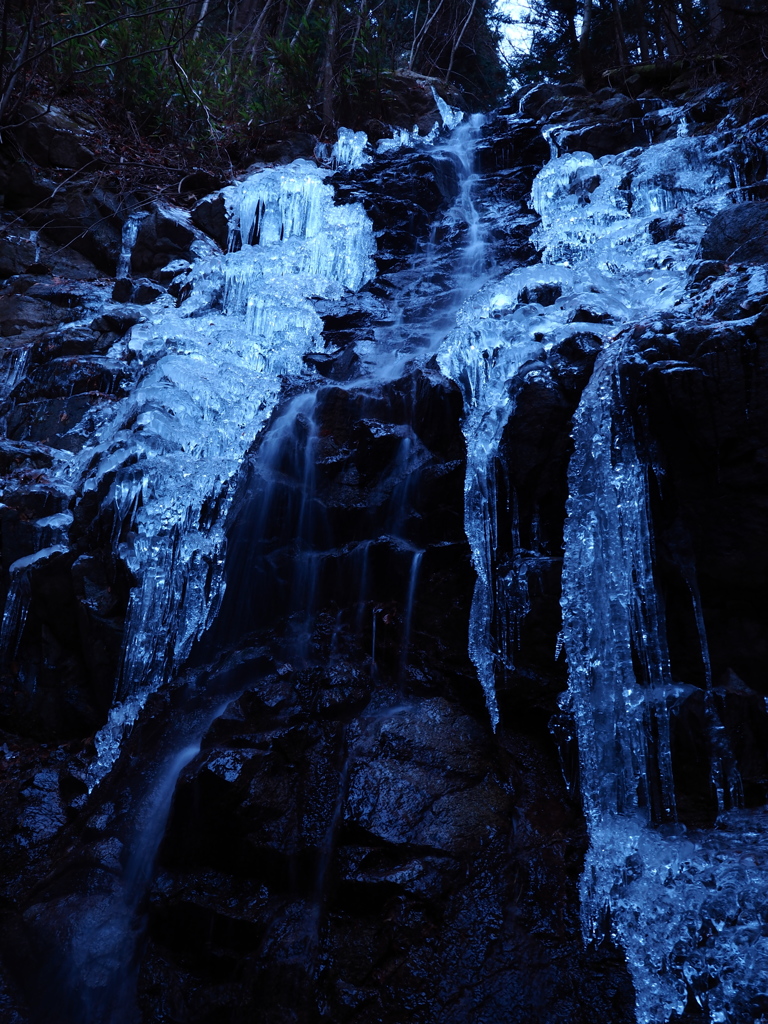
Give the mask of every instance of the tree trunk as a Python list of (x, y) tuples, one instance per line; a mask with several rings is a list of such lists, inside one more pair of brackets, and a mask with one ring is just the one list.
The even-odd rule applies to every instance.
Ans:
[(274, 3), (274, 0), (266, 0), (265, 3), (253, 29), (247, 52), (252, 59), (256, 56), (259, 51), (265, 22), (266, 18)]
[(290, 43), (291, 50), (294, 48), (300, 35), (302, 23), (308, 19), (312, 11), (314, 4), (314, 0), (309, 0), (303, 16), (297, 27), (296, 31)]
[(209, 6), (209, 0), (202, 0), (201, 8), (194, 30), (192, 39), (196, 40), (199, 36), (202, 24), (207, 14)]
[(637, 21), (637, 32), (641, 63), (646, 64), (651, 63), (651, 52), (648, 28), (645, 19), (645, 7), (642, 0), (635, 0), (635, 9)]
[(360, 34), (367, 19), (368, 7), (368, 0), (360, 0), (350, 51), (350, 57), (349, 62), (353, 67), (356, 47)]
[(680, 34), (677, 12), (675, 8), (673, 0), (661, 0), (660, 7), (660, 15), (668, 54), (673, 58), (680, 57), (683, 53), (683, 49)]
[(719, 0), (708, 0), (708, 13), (709, 17), (708, 32), (709, 38), (715, 40), (722, 30), (723, 26), (722, 12)]
[(582, 83), (587, 87), (591, 87), (593, 83), (593, 74), (591, 58), (589, 51), (589, 40), (592, 17), (592, 0), (585, 0), (583, 16), (578, 45), (580, 70)]
[(620, 8), (618, 0), (612, 0), (612, 4), (617, 63), (620, 67), (626, 67), (629, 63), (629, 59)]
[(453, 42), (448, 67), (445, 76), (445, 82), (448, 82), (452, 71), (456, 53), (475, 11), (477, 0), (473, 0), (468, 14), (457, 36)]
[(338, 27), (338, 0), (332, 0), (329, 11), (329, 22), (323, 69), (323, 120), (325, 125), (332, 126), (334, 122), (335, 79), (334, 72)]

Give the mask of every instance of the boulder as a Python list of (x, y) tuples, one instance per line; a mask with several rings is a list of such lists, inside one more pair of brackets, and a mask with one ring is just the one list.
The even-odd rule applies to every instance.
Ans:
[(70, 246), (93, 262), (98, 268), (114, 275), (118, 264), (122, 245), (122, 226), (126, 215), (118, 196), (96, 189), (90, 192), (84, 192), (79, 188), (68, 188), (59, 191), (49, 201), (29, 210), (26, 216), (27, 221), (40, 228), (47, 237), (59, 246)]
[(29, 164), (23, 161), (17, 161), (10, 168), (7, 175), (5, 187), (5, 204), (7, 208), (13, 210), (26, 209), (49, 199), (53, 194), (55, 187), (54, 183), (33, 174)]
[(523, 94), (519, 99), (519, 113), (524, 116), (536, 119), (541, 116), (542, 107), (549, 101), (556, 97), (560, 98), (563, 94), (559, 86), (549, 83), (539, 83)]
[(728, 263), (746, 263), (757, 264), (768, 263), (768, 202), (744, 202), (726, 208), (716, 215), (707, 228), (702, 238), (700, 250), (701, 259), (708, 261), (722, 261)]
[(186, 212), (155, 204), (141, 221), (131, 255), (131, 270), (133, 274), (153, 277), (155, 273), (174, 260), (185, 259), (191, 262), (194, 257), (191, 248), (199, 236)]
[(22, 121), (14, 131), (15, 138), (23, 152), (40, 165), (78, 169), (96, 162), (93, 152), (81, 142), (84, 131), (83, 126), (76, 123), (57, 107), (30, 101), (21, 106), (19, 114)]
[(0, 235), (0, 278), (24, 273), (27, 268), (36, 262), (36, 246), (33, 240), (27, 237), (10, 234)]
[(587, 152), (596, 157), (619, 154), (635, 147), (648, 145), (648, 131), (644, 119), (632, 118), (619, 121), (601, 120), (582, 126), (568, 126), (553, 133), (553, 140), (561, 153)]
[(222, 250), (226, 251), (228, 247), (229, 231), (229, 221), (232, 207), (228, 201), (229, 191), (224, 189), (222, 192), (201, 199), (192, 210), (191, 218), (194, 225), (217, 243)]

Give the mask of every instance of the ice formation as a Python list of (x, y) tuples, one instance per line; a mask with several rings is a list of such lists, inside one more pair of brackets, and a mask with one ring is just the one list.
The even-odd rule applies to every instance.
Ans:
[[(723, 810), (715, 830), (694, 836), (676, 824), (669, 738), (669, 709), (686, 688), (670, 680), (663, 614), (656, 597), (645, 469), (637, 457), (631, 424), (622, 411), (619, 369), (626, 352), (621, 326), (674, 306), (683, 295), (684, 277), (706, 223), (727, 201), (730, 178), (728, 152), (681, 132), (667, 142), (600, 159), (579, 152), (552, 158), (533, 185), (533, 203), (542, 220), (535, 241), (544, 250), (542, 264), (501, 276), (470, 299), (458, 314), (457, 327), (438, 354), (441, 369), (458, 383), (464, 396), (467, 455), (465, 524), (477, 577), (470, 624), (470, 652), (484, 688), (491, 720), (497, 723), (496, 678), (514, 659), (514, 637), (526, 610), (525, 579), (501, 576), (496, 561), (497, 533), (495, 470), (499, 441), (510, 414), (509, 378), (522, 366), (565, 337), (575, 311), (589, 309), (591, 321), (610, 320), (612, 327), (589, 323), (590, 333), (602, 333), (607, 342), (576, 416), (563, 578), (563, 642), (569, 665), (569, 686), (564, 702), (575, 724), (580, 754), (580, 782), (591, 840), (580, 888), (585, 938), (599, 938), (606, 927), (625, 952), (637, 994), (638, 1024), (662, 1024), (690, 998), (708, 1007), (712, 1022), (767, 1020), (768, 946), (764, 924), (768, 835), (766, 813), (731, 809), (738, 797), (738, 779), (726, 752), (712, 764)], [(677, 216), (675, 230), (659, 242), (648, 231), (652, 220)], [(558, 297), (547, 306), (534, 301), (542, 286)], [(719, 732), (714, 704), (708, 701), (713, 733)]]
[(286, 168), (263, 170), (225, 191), (232, 218), (231, 247), (243, 240), (240, 250), (197, 261), (189, 276), (190, 297), (176, 310), (168, 300), (159, 300), (119, 346), (143, 367), (142, 379), (131, 395), (105, 416), (98, 447), (85, 451), (82, 462), (95, 464), (81, 485), (84, 491), (106, 492), (115, 512), (115, 541), (120, 555), (139, 582), (131, 593), (117, 701), (97, 739), (98, 756), (93, 771), (94, 783), (107, 771), (117, 755), (124, 730), (134, 721), (148, 695), (182, 661), (217, 609), (222, 587), (223, 525), (232, 479), (244, 454), (276, 403), (283, 375), (302, 372), (304, 354), (320, 346), (322, 324), (310, 297), (333, 297), (360, 286), (372, 276), (373, 232), (360, 205), (334, 206), (332, 189), (322, 181), (326, 173), (307, 161), (297, 161)]
[[(690, 687), (671, 682), (664, 619), (656, 594), (646, 471), (637, 456), (631, 423), (623, 410), (620, 373), (626, 343), (621, 335), (601, 355), (576, 416), (563, 573), (563, 640), (569, 667), (569, 687), (563, 702), (573, 717), (579, 744), (580, 785), (591, 840), (580, 885), (585, 938), (599, 938), (606, 928), (625, 952), (636, 990), (638, 1024), (658, 1024), (683, 1011), (689, 998), (708, 1008), (712, 1023), (765, 1019), (761, 993), (768, 985), (768, 941), (763, 934), (766, 880), (758, 881), (768, 855), (765, 813), (728, 810), (738, 800), (739, 780), (726, 751), (713, 761), (713, 784), (720, 794), (721, 815), (714, 831), (689, 835), (676, 822), (669, 733), (669, 710)], [(729, 183), (725, 156), (703, 150), (700, 141), (683, 136), (636, 154), (598, 160), (580, 153), (552, 161), (534, 185), (534, 201), (543, 217), (539, 241), (546, 245), (545, 260), (580, 265), (593, 262), (626, 307), (625, 321), (668, 306), (680, 295), (682, 274), (693, 256), (704, 222), (722, 204)], [(684, 207), (684, 226), (669, 240), (649, 246), (646, 228), (650, 218)], [(710, 694), (704, 694), (714, 741), (722, 731)]]
[(346, 169), (355, 170), (371, 162), (372, 158), (367, 151), (369, 147), (367, 135), (361, 131), (355, 132), (350, 129), (342, 127), (337, 131), (337, 141), (331, 151), (331, 158), (334, 166), (339, 169)]
[(380, 154), (421, 145), (430, 145), (436, 141), (442, 128), (451, 131), (457, 127), (464, 119), (464, 112), (451, 106), (439, 96), (433, 86), (432, 93), (441, 121), (440, 125), (436, 122), (426, 135), (421, 135), (417, 124), (411, 131), (401, 128), (395, 130), (391, 138), (380, 140), (377, 145), (376, 152)]

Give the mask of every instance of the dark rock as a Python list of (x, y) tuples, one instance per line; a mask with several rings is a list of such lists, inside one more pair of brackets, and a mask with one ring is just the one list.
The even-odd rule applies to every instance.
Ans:
[(702, 259), (709, 261), (722, 261), (728, 263), (768, 263), (768, 203), (756, 202), (738, 203), (719, 212), (708, 226), (702, 238), (700, 252)]
[(24, 120), (13, 132), (23, 152), (40, 165), (79, 169), (89, 164), (94, 164), (94, 154), (82, 144), (83, 127), (73, 121), (58, 108), (29, 101), (20, 107), (19, 116)]
[(286, 165), (297, 159), (313, 159), (317, 140), (316, 136), (302, 132), (294, 131), (287, 133), (287, 137), (256, 146), (255, 153), (259, 159), (271, 163)]
[(537, 303), (543, 306), (548, 306), (553, 305), (562, 293), (562, 286), (558, 283), (543, 283), (524, 287), (518, 295), (518, 302), (523, 303)]
[(85, 305), (89, 294), (82, 286), (68, 283), (57, 283), (49, 281), (35, 281), (30, 287), (25, 289), (24, 293), (27, 298), (44, 301), (64, 309), (76, 309)]
[(176, 279), (180, 275), (184, 274), (190, 270), (191, 264), (186, 260), (175, 260), (163, 267), (157, 270), (154, 276), (157, 283), (164, 287), (171, 285)]
[(540, 167), (549, 159), (550, 154), (548, 145), (535, 121), (523, 121), (518, 118), (503, 119), (497, 116), (484, 131), (484, 140), (477, 153), (477, 165), (484, 174), (515, 167), (527, 166)]
[(31, 239), (7, 234), (0, 237), (0, 278), (24, 273), (36, 261), (36, 245)]
[(671, 238), (684, 227), (685, 223), (684, 215), (682, 210), (678, 210), (672, 214), (657, 218), (651, 221), (648, 226), (648, 230), (653, 242), (658, 244)]
[(602, 309), (600, 309), (598, 305), (583, 301), (570, 317), (568, 322), (575, 323), (585, 323), (602, 324), (611, 323), (615, 320), (610, 313)]
[(19, 335), (24, 331), (32, 330), (37, 331), (74, 319), (73, 314), (44, 300), (21, 294), (0, 294), (0, 332), (3, 337), (13, 337)]
[(69, 246), (88, 258), (98, 267), (113, 275), (116, 271), (122, 246), (122, 227), (124, 216), (119, 201), (109, 194), (98, 190), (88, 193), (73, 189), (66, 189), (58, 192), (50, 201), (27, 213), (26, 217), (29, 222), (40, 228), (49, 239), (59, 246)]
[(686, 105), (685, 110), (686, 117), (698, 124), (714, 123), (722, 119), (730, 110), (734, 96), (734, 91), (728, 84), (722, 83), (708, 88)]
[(538, 118), (542, 107), (545, 103), (553, 98), (563, 96), (559, 86), (548, 83), (540, 83), (526, 91), (518, 100), (519, 113), (525, 117)]
[(122, 335), (135, 324), (141, 322), (145, 319), (146, 313), (141, 307), (126, 304), (111, 308), (106, 308), (91, 324), (92, 329), (101, 332), (113, 331)]
[(53, 183), (34, 175), (29, 165), (20, 161), (10, 167), (7, 177), (5, 195), (5, 204), (10, 209), (25, 209), (47, 201), (53, 194), (55, 187)]
[(117, 394), (125, 383), (130, 380), (130, 372), (124, 363), (102, 358), (57, 357), (48, 360), (32, 367), (22, 382), (14, 389), (12, 396), (15, 401), (29, 401), (36, 398), (70, 397), (74, 395), (98, 392), (106, 394)]
[(585, 151), (597, 157), (621, 153), (633, 148), (647, 145), (649, 140), (649, 131), (644, 120), (638, 117), (623, 121), (601, 121), (583, 126), (568, 126), (552, 133), (553, 140), (561, 153)]
[[(102, 404), (107, 397), (101, 393), (86, 393), (68, 398), (41, 399), (16, 404), (7, 417), (7, 433), (11, 440), (40, 442), (57, 447), (70, 448), (62, 439), (95, 407)], [(78, 438), (74, 450), (79, 450), (82, 443)]]
[(695, 284), (699, 284), (716, 277), (722, 276), (726, 271), (726, 265), (723, 261), (707, 260), (697, 260), (690, 265), (687, 272), (690, 281)]
[(130, 301), (133, 290), (133, 282), (128, 278), (120, 278), (115, 281), (112, 292), (112, 299), (114, 302), (125, 303)]
[(131, 270), (133, 274), (153, 276), (154, 272), (164, 267), (173, 260), (184, 259), (191, 262), (194, 257), (190, 250), (197, 237), (193, 227), (184, 213), (155, 205), (148, 215), (142, 219), (131, 254)]
[(191, 212), (192, 223), (209, 237), (215, 241), (223, 251), (227, 251), (229, 235), (229, 210), (225, 194), (219, 194), (207, 197), (198, 202)]
[(353, 825), (389, 844), (408, 844), (452, 854), (479, 848), (488, 832), (502, 829), (501, 820), (507, 813), (509, 798), (496, 781), (484, 778), (487, 767), (483, 754), (485, 739), (476, 722), (437, 698), (374, 720), (373, 726), (352, 734), (352, 755), (345, 818), (348, 827)]
[(428, 134), (435, 124), (441, 124), (441, 119), (432, 92), (433, 87), (452, 106), (463, 107), (463, 100), (460, 92), (446, 85), (441, 79), (422, 76), (407, 72), (394, 72), (381, 77), (379, 87), (371, 89), (367, 109), (370, 119), (363, 127), (373, 141), (390, 134), (386, 126), (411, 130), (416, 124), (422, 136)]
[(215, 174), (203, 169), (195, 169), (180, 181), (178, 189), (180, 194), (192, 194), (199, 199), (226, 186), (227, 181)]
[(445, 176), (439, 172), (435, 162), (426, 155), (409, 153), (402, 156), (379, 160), (359, 171), (338, 172), (328, 180), (334, 185), (339, 201), (362, 202), (377, 231), (377, 245), (380, 257), (391, 254), (394, 258), (392, 266), (412, 252), (427, 229), (435, 213), (449, 198), (441, 189), (441, 181), (445, 184)]
[(315, 369), (323, 376), (338, 381), (348, 380), (358, 374), (361, 366), (360, 360), (353, 348), (349, 346), (334, 354), (324, 353), (309, 353), (304, 357), (304, 361)]
[(133, 289), (131, 299), (136, 305), (146, 305), (151, 303), (165, 292), (162, 286), (143, 278), (138, 278), (133, 283)]
[(575, 331), (570, 336), (552, 347), (547, 360), (552, 373), (560, 386), (568, 394), (579, 395), (588, 382), (596, 359), (603, 346), (603, 341), (598, 335), (583, 331)]

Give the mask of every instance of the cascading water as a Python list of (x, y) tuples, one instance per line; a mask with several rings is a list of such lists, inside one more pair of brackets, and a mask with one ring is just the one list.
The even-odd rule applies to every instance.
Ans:
[[(230, 215), (230, 253), (197, 261), (188, 276), (188, 296), (178, 309), (159, 301), (123, 343), (145, 369), (136, 390), (102, 424), (100, 445), (82, 457), (96, 467), (82, 488), (97, 491), (113, 476), (105, 501), (115, 507), (115, 538), (120, 555), (140, 581), (131, 594), (118, 699), (96, 741), (98, 755), (89, 776), (92, 787), (114, 766), (128, 732), (153, 692), (174, 681), (177, 670), (206, 628), (214, 643), (225, 634), (239, 650), (243, 633), (262, 628), (276, 615), (293, 623), (280, 643), (281, 658), (306, 659), (318, 576), (337, 554), (330, 550), (314, 485), (323, 387), (294, 398), (273, 420), (253, 460), (255, 487), (246, 503), (245, 528), (254, 549), (239, 543), (231, 566), (224, 572), (224, 526), (235, 490), (229, 485), (246, 451), (276, 404), (283, 376), (305, 373), (304, 355), (319, 349), (323, 326), (314, 304), (318, 298), (337, 302), (371, 278), (373, 238), (370, 222), (358, 204), (335, 207), (323, 170), (299, 160), (285, 170), (265, 170), (223, 192)], [(175, 680), (178, 723), (168, 722), (152, 745), (157, 749), (138, 779), (125, 781), (129, 807), (107, 827), (116, 840), (122, 866), (105, 890), (71, 915), (67, 943), (55, 956), (58, 988), (66, 994), (64, 1017), (103, 1023), (132, 1018), (134, 979), (129, 965), (140, 936), (139, 906), (162, 835), (175, 782), (220, 706), (222, 692), (230, 697), (237, 688), (216, 676), (210, 686), (199, 671), (194, 685)], [(402, 675), (406, 670), (422, 553), (406, 536), (409, 477), (419, 453), (407, 425), (392, 428), (396, 456), (382, 483), (386, 535), (359, 542), (340, 563), (367, 566), (368, 547), (383, 545), (402, 569)], [(455, 139), (435, 148), (435, 156), (454, 167), (459, 197), (446, 218), (449, 245), (431, 239), (426, 252), (426, 267), (438, 267), (449, 289), (432, 307), (449, 319), (464, 297), (469, 278), (466, 254), (478, 255), (469, 188), (475, 120)], [(409, 357), (429, 357), (435, 334), (423, 335), (431, 316), (409, 295), (395, 324), (380, 326), (365, 359), (362, 378), (342, 386), (361, 389), (362, 409), (369, 393), (394, 378)], [(234, 566), (249, 577), (227, 606)], [(365, 605), (365, 569), (357, 606)], [(31, 920), (49, 913), (35, 906)], [(467, 243), (455, 248), (457, 232)], [(400, 351), (390, 351), (396, 336)]]

